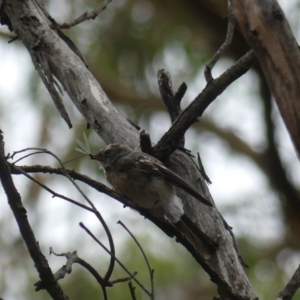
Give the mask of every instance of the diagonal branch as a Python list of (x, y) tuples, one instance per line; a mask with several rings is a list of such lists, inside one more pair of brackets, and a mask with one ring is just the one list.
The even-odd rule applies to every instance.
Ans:
[[(53, 76), (60, 82), (77, 108), (91, 126), (106, 143), (120, 143), (135, 149), (139, 148), (138, 132), (122, 115), (112, 104), (95, 78), (75, 52), (68, 45), (47, 23), (31, 1), (6, 0), (2, 8), (9, 22), (5, 22), (17, 33), (19, 38), (30, 52), (38, 44), (43, 46), (35, 49), (45, 55)], [(176, 234), (177, 239), (196, 259), (210, 276), (213, 282), (217, 284), (220, 296), (225, 299), (255, 299), (256, 297), (237, 255), (232, 240), (225, 227), (217, 209), (209, 209), (198, 204), (196, 200), (178, 190), (178, 195), (183, 201), (186, 213), (197, 226), (213, 238), (217, 238), (221, 241), (220, 246), (216, 252), (212, 253), (210, 259), (205, 259), (203, 250), (186, 237), (177, 232), (169, 223), (153, 218), (149, 219), (161, 228), (166, 233)], [(212, 200), (205, 182), (192, 162), (190, 157), (177, 150), (176, 153), (168, 158), (167, 166), (192, 185), (206, 197)], [(240, 66), (244, 71), (237, 77), (233, 68), (229, 69), (234, 75), (228, 74), (227, 85), (219, 78), (215, 81), (210, 82), (199, 97), (205, 102), (203, 111), (196, 112), (200, 115), (209, 104), (214, 99), (233, 81), (249, 69), (250, 65), (248, 66)], [(174, 122), (175, 127), (185, 119), (187, 113), (183, 112), (182, 116)], [(171, 142), (171, 150), (167, 149), (164, 154), (170, 153), (173, 151)], [(188, 127), (179, 132), (182, 137)], [(205, 98), (203, 94), (210, 94), (210, 98)], [(198, 118), (194, 118), (189, 126)], [(213, 88), (216, 83), (218, 88)]]
[[(48, 154), (54, 157), (59, 163), (61, 167), (62, 173), (65, 177), (67, 177), (70, 181), (75, 187), (92, 208), (92, 210), (102, 225), (106, 233), (109, 242), (110, 248), (112, 253), (115, 253), (115, 248), (113, 239), (110, 231), (104, 219), (101, 214), (94, 205), (93, 203), (85, 194), (77, 184), (70, 176), (66, 170), (65, 166), (64, 165), (58, 157), (57, 155), (46, 149), (36, 148), (29, 148), (14, 152), (12, 156), (10, 157), (14, 157), (14, 155), (30, 150), (37, 150), (41, 152), (35, 152), (38, 153), (43, 153)], [(111, 259), (107, 272), (105, 276), (105, 280), (109, 281), (109, 279), (112, 274), (114, 267), (114, 260), (111, 256)], [(24, 170), (20, 170), (21, 173)], [(27, 174), (27, 177), (31, 178)]]
[[(114, 258), (114, 259), (126, 273), (130, 276), (132, 276), (132, 275), (122, 262), (116, 257), (115, 258), (114, 254), (109, 251), (101, 241), (97, 239), (95, 235), (81, 222), (79, 224), (81, 228), (82, 228), (105, 250), (108, 254)], [(154, 299), (149, 291), (134, 277), (132, 277), (132, 280), (136, 282), (140, 287), (152, 300)]]
[(8, 202), (14, 215), (19, 227), (20, 232), (23, 238), (29, 252), (34, 262), (42, 282), (42, 288), (47, 290), (48, 293), (55, 299), (62, 300), (66, 300), (68, 297), (64, 293), (60, 286), (56, 281), (45, 257), (40, 250), (39, 245), (35, 237), (31, 227), (28, 221), (27, 214), (26, 210), (23, 205), (19, 194), (14, 185), (11, 175), (9, 166), (5, 158), (4, 145), (3, 136), (0, 130), (0, 176), (1, 182), (8, 199)]
[(232, 66), (216, 79), (208, 82), (204, 89), (195, 99), (182, 113), (176, 120), (168, 131), (162, 137), (155, 147), (156, 156), (163, 160), (176, 150), (176, 147), (179, 141), (192, 124), (196, 122), (198, 117), (202, 116), (206, 108), (229, 86), (233, 82), (247, 72), (256, 60), (253, 50), (249, 52), (241, 58)]
[(297, 269), (290, 280), (286, 286), (283, 291), (280, 292), (276, 299), (277, 300), (289, 300), (293, 299), (294, 296), (297, 291), (300, 287), (300, 267), (299, 265)]
[(61, 29), (68, 29), (81, 23), (87, 20), (94, 19), (103, 11), (104, 11), (110, 2), (112, 2), (112, 0), (104, 0), (104, 2), (96, 8), (93, 10), (89, 12), (86, 12), (84, 13), (73, 21), (68, 23), (64, 23), (61, 25), (60, 26)]
[(133, 239), (137, 245), (141, 252), (144, 258), (149, 272), (151, 285), (151, 298), (155, 299), (154, 298), (154, 269), (151, 268), (150, 264), (146, 255), (142, 247), (138, 241), (128, 228), (125, 225), (122, 221), (118, 221), (117, 223), (121, 225), (129, 234)]
[(284, 122), (288, 130), (295, 147), (299, 156), (300, 153), (300, 104), (299, 100), (300, 88), (300, 56), (299, 47), (288, 22), (284, 14), (276, 0), (260, 1), (246, 0), (242, 1), (238, 0), (233, 0), (233, 4), (236, 21), (242, 33), (246, 40), (252, 48), (259, 62), (270, 89), (275, 99)]
[(204, 72), (206, 82), (213, 80), (212, 74), (211, 73), (212, 69), (223, 53), (224, 53), (231, 43), (233, 38), (234, 30), (234, 17), (232, 5), (231, 0), (227, 0), (228, 12), (228, 21), (226, 37), (224, 42), (218, 50), (214, 55), (210, 62), (207, 65)]

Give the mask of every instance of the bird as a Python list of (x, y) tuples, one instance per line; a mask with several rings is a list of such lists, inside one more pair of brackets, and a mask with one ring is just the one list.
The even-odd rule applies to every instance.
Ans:
[(198, 192), (179, 176), (165, 166), (161, 161), (146, 153), (131, 149), (125, 145), (117, 144), (110, 144), (95, 154), (90, 154), (90, 159), (98, 161), (105, 172), (106, 178), (116, 192), (124, 196), (135, 203), (139, 207), (158, 214), (163, 214), (166, 220), (173, 224), (178, 224), (183, 222), (194, 234), (211, 247), (216, 247), (215, 242), (197, 227), (185, 214), (182, 200), (176, 195), (175, 186), (182, 189), (207, 206), (213, 207), (212, 203)]

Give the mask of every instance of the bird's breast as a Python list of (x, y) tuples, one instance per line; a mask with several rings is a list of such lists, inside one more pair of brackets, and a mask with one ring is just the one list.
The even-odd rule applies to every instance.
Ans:
[(108, 172), (106, 175), (107, 180), (112, 186), (114, 190), (120, 194), (125, 196), (131, 200), (139, 206), (139, 207), (149, 209), (154, 207), (158, 207), (162, 206), (164, 201), (168, 199), (173, 191), (171, 187), (167, 186), (162, 180), (156, 178), (142, 177), (136, 178), (132, 178), (125, 173), (120, 172), (116, 173)]

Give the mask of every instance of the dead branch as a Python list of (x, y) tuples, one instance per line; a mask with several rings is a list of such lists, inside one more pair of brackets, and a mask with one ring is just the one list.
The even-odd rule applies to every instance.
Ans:
[(64, 300), (68, 299), (61, 288), (56, 281), (52, 272), (45, 257), (40, 250), (39, 245), (35, 237), (31, 227), (28, 221), (27, 212), (22, 203), (21, 197), (15, 187), (11, 176), (10, 169), (7, 163), (5, 156), (3, 135), (0, 130), (0, 176), (1, 182), (8, 199), (8, 202), (14, 215), (19, 227), (20, 232), (38, 272), (42, 283), (42, 288), (47, 290), (48, 293), (55, 299), (59, 299)]
[(243, 0), (233, 0), (234, 13), (236, 20), (243, 35), (253, 50), (260, 64), (269, 87), (275, 99), (282, 117), (288, 130), (295, 147), (299, 156), (300, 153), (300, 101), (299, 103), (300, 87), (299, 79), (300, 77), (300, 56), (298, 44), (282, 11), (276, 0), (261, 1)]

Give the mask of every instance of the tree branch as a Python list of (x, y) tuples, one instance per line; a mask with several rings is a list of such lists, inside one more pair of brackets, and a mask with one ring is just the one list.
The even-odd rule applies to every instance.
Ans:
[(243, 0), (233, 0), (233, 4), (235, 13), (235, 17), (243, 35), (252, 48), (261, 66), (271, 91), (274, 96), (280, 112), (299, 156), (300, 153), (300, 104), (299, 100), (300, 90), (300, 57), (299, 48), (291, 29), (281, 9), (276, 0), (261, 1)]
[(0, 177), (3, 188), (7, 196), (9, 204), (16, 220), (18, 224), (20, 232), (29, 252), (30, 255), (35, 264), (35, 266), (39, 274), (42, 284), (42, 288), (47, 290), (53, 299), (64, 300), (68, 299), (59, 285), (56, 281), (52, 272), (45, 257), (40, 250), (39, 245), (35, 238), (34, 234), (30, 225), (27, 218), (27, 213), (22, 203), (21, 198), (18, 192), (15, 187), (11, 176), (10, 169), (7, 163), (5, 157), (4, 144), (2, 132), (0, 130)]
[[(138, 132), (120, 113), (111, 103), (94, 77), (86, 67), (82, 60), (58, 34), (52, 30), (31, 1), (6, 0), (2, 9), (5, 13), (13, 30), (18, 32), (18, 36), (32, 55), (32, 51), (40, 51), (48, 63), (49, 69), (62, 85), (75, 105), (82, 114), (86, 120), (106, 143), (121, 143), (135, 149), (139, 148)], [(204, 255), (203, 250), (186, 237), (181, 235), (178, 239), (203, 267), (217, 285), (221, 297), (235, 299), (252, 299), (256, 298), (234, 248), (233, 242), (225, 227), (217, 209), (206, 207), (182, 191), (178, 191), (178, 195), (183, 201), (186, 215), (191, 219), (196, 226), (212, 238), (220, 240), (220, 245), (217, 251), (210, 254), (209, 259)], [(219, 78), (209, 83), (199, 97), (205, 102), (199, 106), (203, 111), (198, 109), (197, 114), (201, 115), (205, 108), (232, 82), (248, 70), (254, 60), (251, 54), (241, 59), (238, 65), (229, 69), (225, 76)], [(206, 198), (212, 199), (205, 182), (192, 162), (190, 157), (179, 151), (164, 161), (168, 167), (188, 182)], [(180, 128), (179, 133), (181, 137), (187, 129), (195, 120), (191, 122), (186, 122), (187, 112), (183, 113), (174, 124), (173, 129)], [(169, 223), (150, 217), (164, 232), (177, 232)], [(172, 142), (171, 149), (164, 152), (165, 156), (174, 151)], [(183, 130), (180, 125), (185, 122), (189, 125)], [(199, 107), (191, 105), (192, 110)], [(162, 141), (169, 143), (166, 138)]]
[(207, 65), (204, 72), (206, 82), (213, 80), (212, 74), (211, 73), (212, 69), (223, 53), (224, 53), (231, 43), (233, 38), (234, 30), (234, 17), (231, 0), (227, 0), (228, 12), (228, 20), (226, 37), (224, 42), (218, 50), (214, 55), (210, 62)]
[(282, 292), (280, 292), (276, 299), (277, 300), (291, 300), (297, 291), (300, 287), (300, 267), (299, 265), (297, 269), (290, 280)]
[(68, 23), (65, 23), (61, 25), (60, 26), (61, 29), (68, 29), (81, 23), (87, 20), (94, 19), (103, 11), (104, 11), (110, 2), (112, 2), (112, 0), (104, 0), (104, 2), (96, 8), (93, 10), (89, 12), (86, 12), (84, 13), (73, 21)]
[(162, 160), (163, 160), (175, 151), (178, 142), (192, 124), (196, 122), (198, 117), (201, 117), (207, 107), (233, 82), (245, 73), (246, 73), (256, 60), (254, 53), (250, 51), (240, 59), (231, 67), (215, 80), (209, 81), (204, 89), (186, 109), (181, 114), (176, 120), (168, 131), (163, 136), (157, 144), (154, 149), (157, 156)]

